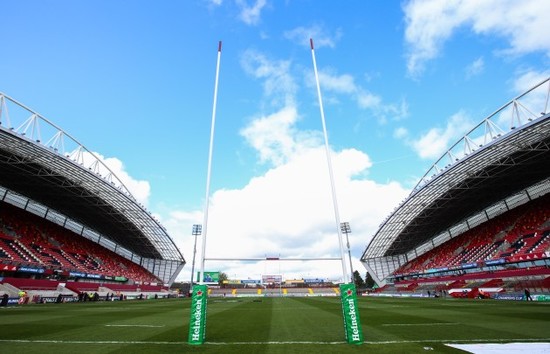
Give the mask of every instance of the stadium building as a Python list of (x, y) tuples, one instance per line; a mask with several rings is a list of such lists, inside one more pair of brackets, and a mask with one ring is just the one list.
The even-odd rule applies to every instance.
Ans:
[(550, 77), (507, 103), (483, 120), (457, 142), (435, 162), (409, 194), (382, 223), (361, 256), (361, 261), (377, 283), (381, 292), (444, 293), (457, 291), (474, 298), (483, 288), (491, 293), (521, 292), (525, 289), (548, 293), (550, 288), (550, 114), (548, 109), (550, 96)]
[(83, 289), (82, 284), (89, 283), (84, 288), (97, 291), (99, 285), (106, 285), (102, 292), (119, 291), (139, 292), (150, 286), (151, 291), (160, 291), (170, 286), (185, 264), (185, 260), (166, 230), (148, 210), (138, 202), (119, 177), (95, 154), (66, 132), (42, 116), (0, 92), (0, 282), (2, 287), (11, 279), (11, 284), (32, 287), (30, 280), (43, 281), (39, 287), (60, 290), (59, 285), (72, 285), (75, 293)]

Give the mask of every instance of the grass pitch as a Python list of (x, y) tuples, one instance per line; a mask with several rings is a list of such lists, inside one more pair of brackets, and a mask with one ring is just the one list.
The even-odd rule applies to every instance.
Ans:
[(359, 298), (358, 302), (365, 341), (363, 345), (349, 345), (344, 340), (342, 312), (339, 298), (303, 298), (209, 298), (207, 319), (207, 342), (202, 346), (187, 345), (190, 299), (154, 300), (115, 302), (45, 304), (0, 308), (0, 353), (169, 353), (366, 353), (424, 353), (428, 350), (439, 353), (462, 353), (462, 351), (445, 346), (445, 343), (465, 343), (550, 342), (550, 303), (497, 301), (493, 300), (421, 299)]

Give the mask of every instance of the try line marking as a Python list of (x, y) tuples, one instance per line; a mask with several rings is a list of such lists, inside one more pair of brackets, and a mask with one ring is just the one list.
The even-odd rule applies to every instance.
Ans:
[[(413, 343), (483, 343), (483, 344), (519, 342), (528, 343), (541, 343), (550, 342), (550, 338), (531, 339), (527, 338), (516, 339), (512, 338), (506, 339), (499, 338), (497, 339), (472, 339), (466, 340), (462, 339), (424, 340), (406, 340), (384, 341), (364, 341), (363, 344), (372, 345), (398, 344)], [(175, 342), (165, 341), (104, 341), (82, 340), (48, 340), (0, 339), (0, 343), (33, 343), (38, 344), (42, 343), (57, 344), (109, 344), (130, 345), (134, 344), (145, 345), (186, 345), (189, 343), (180, 341)], [(337, 345), (348, 343), (344, 341), (331, 342), (311, 341), (262, 341), (252, 342), (205, 342), (204, 345), (215, 345), (219, 346), (228, 345), (292, 345), (309, 344), (320, 345)]]

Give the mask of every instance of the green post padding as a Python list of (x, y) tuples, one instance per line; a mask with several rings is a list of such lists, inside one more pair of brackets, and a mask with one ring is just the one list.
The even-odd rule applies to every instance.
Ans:
[(351, 284), (340, 284), (340, 292), (344, 323), (344, 327), (346, 339), (349, 344), (363, 344), (363, 336), (360, 322), (359, 309), (357, 305), (357, 302), (355, 285), (350, 283)]
[(188, 343), (194, 345), (200, 345), (204, 343), (206, 336), (206, 332), (207, 294), (207, 285), (194, 285), (193, 287), (189, 327)]

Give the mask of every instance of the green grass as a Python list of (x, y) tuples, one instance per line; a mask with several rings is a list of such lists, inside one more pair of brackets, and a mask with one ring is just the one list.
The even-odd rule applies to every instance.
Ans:
[(0, 308), (0, 353), (168, 353), (362, 353), (366, 352), (385, 353), (425, 353), (429, 348), (438, 353), (462, 353), (443, 344), (452, 343), (550, 342), (550, 303), (497, 301), (493, 300), (421, 299), (358, 298), (365, 343), (361, 345), (350, 345), (344, 342), (343, 322), (339, 298), (311, 298), (264, 298), (260, 301), (248, 298), (230, 299), (209, 298), (207, 321), (207, 342), (202, 346), (187, 345), (190, 299), (28, 305), (8, 308)]

